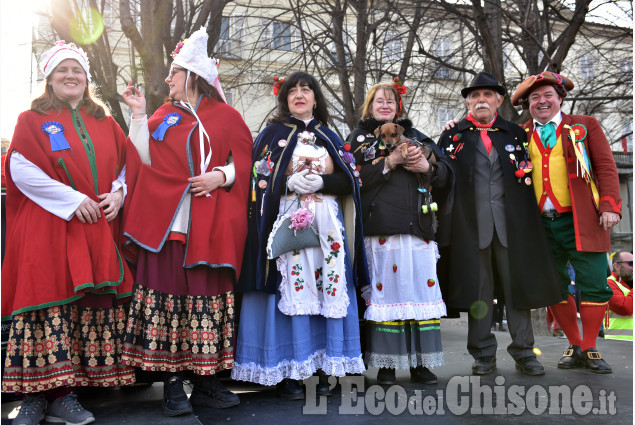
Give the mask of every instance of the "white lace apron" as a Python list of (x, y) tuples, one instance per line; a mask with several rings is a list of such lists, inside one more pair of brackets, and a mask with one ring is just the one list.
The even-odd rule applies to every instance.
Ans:
[(436, 242), (432, 241), (427, 242), (420, 238), (406, 234), (383, 237), (376, 236), (365, 238), (365, 246), (372, 283), (371, 301), (365, 312), (364, 319), (378, 322), (410, 319), (417, 320), (425, 320), (439, 317), (446, 315), (446, 307), (443, 301), (437, 278), (436, 265), (439, 256)]
[[(277, 268), (283, 277), (279, 287), (281, 295), (278, 307), (281, 312), (288, 315), (322, 315), (328, 318), (341, 318), (346, 316), (349, 300), (346, 288), (345, 266), (346, 262), (344, 247), (344, 228), (338, 217), (339, 206), (336, 196), (319, 194), (300, 196), (300, 206), (296, 193), (281, 197), (279, 213), (292, 212), (305, 205), (315, 214), (312, 226), (317, 230), (321, 246), (308, 248), (283, 254), (277, 260)], [(332, 173), (333, 163), (324, 147), (305, 146), (298, 142), (288, 171), (298, 172), (309, 168), (313, 174), (325, 174)], [(289, 209), (290, 203), (294, 205)]]

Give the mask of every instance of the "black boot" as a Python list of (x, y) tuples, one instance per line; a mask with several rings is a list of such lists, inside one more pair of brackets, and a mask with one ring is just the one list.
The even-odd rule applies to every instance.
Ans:
[(172, 375), (164, 380), (163, 414), (166, 416), (171, 417), (193, 412), (192, 406), (183, 388), (183, 380), (177, 375)]
[(317, 383), (316, 388), (316, 396), (325, 396), (329, 397), (333, 395), (332, 391), (329, 388), (330, 386), (328, 382), (328, 376), (325, 372), (319, 369), (314, 375), (319, 377), (318, 385)]
[(381, 385), (392, 385), (396, 383), (396, 377), (394, 368), (379, 368), (377, 375), (377, 383)]
[(238, 396), (227, 389), (215, 375), (204, 377), (200, 377), (195, 384), (191, 396), (191, 404), (198, 406), (204, 406), (216, 408), (228, 408), (240, 404), (240, 400)]
[(280, 397), (284, 399), (291, 400), (302, 400), (305, 398), (303, 389), (300, 384), (297, 380), (287, 378), (280, 382), (276, 386), (276, 394)]

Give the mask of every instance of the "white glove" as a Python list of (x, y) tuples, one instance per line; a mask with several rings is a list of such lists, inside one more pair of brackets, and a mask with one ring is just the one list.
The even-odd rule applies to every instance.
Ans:
[[(312, 174), (305, 174), (307, 175), (302, 175), (296, 180), (294, 180), (293, 184), (294, 188), (293, 191), (300, 195), (311, 194), (315, 193), (322, 189), (324, 185), (322, 177), (320, 175)], [(291, 178), (289, 180), (291, 183)]]
[(371, 302), (371, 296), (372, 290), (371, 285), (366, 285), (362, 287), (361, 288), (361, 296), (364, 300), (367, 306), (369, 306)]
[(310, 170), (308, 169), (307, 169), (292, 175), (288, 178), (287, 185), (287, 187), (289, 191), (296, 192), (297, 184), (299, 180), (308, 174)]

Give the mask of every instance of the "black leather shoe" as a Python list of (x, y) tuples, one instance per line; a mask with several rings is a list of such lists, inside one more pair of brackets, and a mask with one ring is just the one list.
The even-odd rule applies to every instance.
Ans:
[(528, 356), (516, 360), (516, 368), (526, 375), (537, 376), (546, 374), (544, 368), (537, 359), (533, 356)]
[(495, 356), (485, 356), (476, 359), (472, 366), (472, 373), (475, 375), (487, 375), (493, 372), (496, 367), (496, 360)]
[(571, 345), (564, 351), (563, 356), (559, 361), (557, 367), (563, 369), (569, 369), (576, 368), (579, 363), (581, 348), (576, 345)]
[(580, 353), (579, 364), (584, 367), (588, 370), (594, 373), (601, 374), (608, 374), (612, 373), (611, 367), (603, 360), (601, 355), (596, 348), (590, 348)]
[(205, 406), (215, 408), (228, 408), (240, 404), (240, 400), (238, 396), (227, 389), (215, 375), (200, 379), (194, 386), (190, 400), (194, 406)]
[(183, 388), (183, 382), (179, 376), (172, 376), (164, 381), (163, 414), (166, 416), (171, 417), (193, 412), (192, 406)]
[(314, 375), (319, 376), (319, 381), (316, 387), (316, 396), (325, 396), (329, 397), (333, 395), (328, 379), (329, 376), (320, 369)]
[(418, 366), (418, 367), (410, 369), (411, 377), (411, 381), (418, 383), (431, 385), (437, 383), (437, 376), (433, 373), (427, 368), (422, 366)]
[(379, 368), (377, 375), (377, 383), (381, 385), (392, 385), (396, 383), (395, 368)]
[(276, 385), (276, 394), (280, 397), (287, 400), (303, 400), (305, 397), (304, 392), (299, 382), (296, 380), (286, 378), (282, 381)]

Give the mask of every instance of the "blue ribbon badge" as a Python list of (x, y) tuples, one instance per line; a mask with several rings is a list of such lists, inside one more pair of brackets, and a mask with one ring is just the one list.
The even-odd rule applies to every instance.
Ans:
[(42, 131), (49, 135), (51, 147), (52, 152), (68, 149), (70, 149), (70, 145), (63, 135), (64, 131), (64, 127), (61, 123), (53, 121), (47, 121), (42, 126)]
[(168, 128), (179, 124), (181, 120), (181, 115), (175, 112), (165, 115), (164, 121), (160, 124), (152, 135), (153, 138), (158, 141), (162, 141)]

